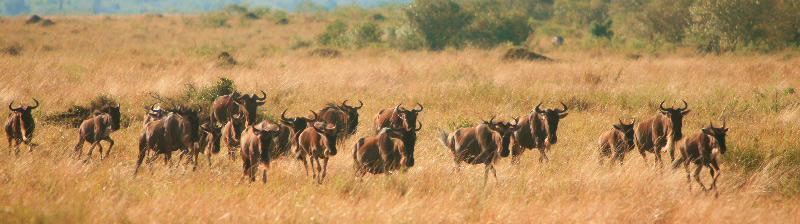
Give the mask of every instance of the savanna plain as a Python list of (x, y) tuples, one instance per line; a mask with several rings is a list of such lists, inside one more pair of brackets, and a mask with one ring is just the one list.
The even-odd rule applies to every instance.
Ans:
[[(54, 26), (25, 25), (25, 18), (0, 18), (0, 45), (21, 48), (19, 55), (0, 54), (0, 104), (38, 99), (42, 106), (34, 110), (37, 126), (32, 153), (25, 146), (17, 156), (2, 143), (0, 158), (0, 223), (52, 222), (135, 223), (257, 222), (457, 223), (462, 222), (633, 223), (800, 223), (800, 210), (800, 100), (795, 90), (800, 86), (800, 59), (790, 52), (762, 55), (708, 55), (679, 50), (660, 54), (646, 53), (640, 58), (603, 50), (579, 51), (541, 47), (542, 52), (558, 62), (508, 61), (500, 59), (506, 48), (432, 51), (401, 51), (378, 47), (342, 49), (339, 57), (309, 56), (312, 47), (292, 49), (286, 47), (298, 39), (310, 39), (330, 22), (298, 16), (288, 26), (260, 20), (230, 27), (205, 27), (193, 25), (200, 19), (193, 15), (53, 16)], [(238, 90), (245, 93), (267, 92), (267, 103), (259, 108), (260, 118), (275, 120), (285, 108), (293, 116), (306, 116), (332, 102), (363, 100), (357, 133), (342, 144), (328, 166), (328, 176), (320, 186), (307, 177), (300, 162), (288, 157), (271, 162), (267, 182), (241, 183), (241, 160), (232, 161), (223, 154), (214, 155), (210, 164), (203, 158), (196, 171), (182, 162), (167, 167), (161, 160), (145, 166), (133, 177), (142, 116), (156, 95), (179, 97), (191, 86), (202, 88), (215, 85), (220, 78), (232, 79)], [(619, 119), (641, 121), (655, 114), (660, 102), (681, 107), (683, 98), (691, 111), (684, 119), (683, 135), (697, 133), (710, 122), (728, 125), (727, 153), (722, 155), (718, 194), (701, 191), (695, 182), (691, 191), (683, 169), (653, 168), (653, 153), (643, 160), (636, 150), (627, 154), (624, 166), (598, 164), (597, 137)], [(493, 117), (508, 119), (526, 114), (541, 101), (546, 108), (560, 107), (559, 100), (570, 108), (558, 128), (559, 141), (549, 152), (550, 162), (539, 163), (537, 150), (524, 152), (519, 165), (511, 165), (508, 157), (497, 161), (497, 178), (483, 182), (483, 166), (465, 166), (453, 173), (453, 154), (434, 138), (439, 129), (450, 131)], [(352, 145), (356, 139), (374, 134), (373, 118), (380, 109), (420, 102), (425, 108), (419, 119), (422, 125), (415, 151), (416, 165), (405, 172), (354, 179)], [(65, 111), (73, 105), (86, 105), (101, 94), (121, 103), (124, 127), (110, 135), (117, 142), (108, 158), (102, 161), (97, 153), (90, 160), (77, 159), (72, 150), (78, 138), (78, 128), (44, 120), (44, 116)], [(225, 50), (238, 61), (235, 65), (221, 65), (216, 57)], [(703, 182), (711, 181), (707, 171), (702, 171)]]

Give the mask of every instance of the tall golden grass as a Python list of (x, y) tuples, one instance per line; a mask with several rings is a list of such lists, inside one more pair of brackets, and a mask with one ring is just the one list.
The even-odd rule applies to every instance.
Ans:
[[(800, 181), (797, 170), (800, 147), (800, 101), (793, 88), (800, 88), (800, 59), (771, 55), (738, 55), (708, 56), (680, 53), (648, 55), (638, 61), (613, 53), (550, 51), (547, 55), (562, 61), (554, 63), (500, 61), (504, 49), (486, 50), (467, 49), (436, 52), (402, 52), (380, 48), (346, 50), (341, 58), (308, 57), (309, 47), (291, 51), (287, 46), (297, 38), (310, 40), (327, 22), (299, 16), (287, 27), (260, 20), (223, 29), (200, 26), (195, 15), (168, 15), (162, 18), (132, 15), (55, 17), (56, 26), (25, 25), (22, 18), (0, 19), (0, 46), (23, 46), (20, 56), (0, 55), (0, 104), (36, 98), (43, 104), (33, 113), (39, 122), (33, 142), (40, 144), (32, 151), (14, 155), (3, 145), (0, 161), (0, 221), (5, 222), (156, 222), (385, 222), (444, 223), (467, 222), (519, 222), (798, 223)], [(147, 93), (180, 94), (185, 84), (212, 85), (219, 77), (230, 77), (242, 92), (266, 91), (269, 102), (258, 111), (274, 117), (287, 107), (294, 117), (343, 99), (364, 100), (358, 131), (331, 160), (327, 179), (321, 186), (313, 183), (296, 160), (284, 158), (272, 163), (267, 183), (240, 184), (241, 161), (231, 161), (223, 155), (215, 155), (210, 165), (203, 158), (196, 172), (189, 165), (165, 166), (159, 159), (133, 178), (140, 126), (138, 121), (112, 134), (117, 144), (105, 162), (96, 155), (86, 163), (75, 158), (71, 151), (77, 140), (77, 129), (42, 123), (41, 115), (85, 103), (104, 93), (121, 101), (123, 114), (138, 118), (145, 112), (143, 106), (153, 102)], [(719, 197), (690, 188), (683, 170), (654, 169), (652, 153), (645, 162), (635, 151), (627, 154), (625, 166), (599, 166), (596, 137), (619, 118), (643, 120), (654, 115), (661, 99), (676, 105), (683, 99), (688, 100), (691, 111), (684, 121), (684, 134), (696, 133), (711, 121), (728, 123), (728, 154), (722, 155)], [(483, 166), (470, 166), (454, 174), (452, 154), (434, 139), (438, 129), (450, 130), (494, 116), (508, 118), (525, 114), (542, 100), (545, 107), (556, 107), (561, 100), (571, 107), (558, 132), (560, 141), (550, 151), (550, 163), (538, 163), (538, 152), (526, 151), (519, 166), (511, 166), (508, 157), (497, 161), (498, 178), (483, 184)], [(420, 101), (426, 107), (419, 117), (423, 125), (416, 148), (416, 165), (407, 172), (388, 176), (369, 175), (361, 182), (353, 178), (351, 146), (356, 138), (373, 134), (372, 116), (381, 109)], [(231, 67), (217, 67), (216, 53), (227, 50), (242, 64)], [(702, 172), (704, 182), (710, 181), (707, 171)]]

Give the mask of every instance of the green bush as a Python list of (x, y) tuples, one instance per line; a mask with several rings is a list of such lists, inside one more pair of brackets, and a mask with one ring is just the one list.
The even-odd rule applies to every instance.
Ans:
[(371, 43), (375, 43), (380, 42), (383, 34), (383, 30), (381, 30), (378, 24), (374, 22), (365, 22), (354, 27), (350, 32), (350, 38), (352, 43), (356, 48), (360, 48), (365, 46)]
[(717, 42), (721, 50), (734, 50), (739, 46), (745, 46), (750, 45), (762, 40), (768, 36), (767, 30), (769, 26), (772, 26), (772, 13), (775, 9), (776, 1), (774, 0), (759, 1), (743, 0), (700, 0), (691, 7), (692, 22), (691, 33), (697, 37), (701, 43), (710, 42)]
[(325, 30), (320, 34), (316, 36), (317, 43), (321, 45), (328, 46), (342, 46), (346, 44), (346, 40), (345, 35), (348, 29), (348, 25), (344, 21), (340, 20), (335, 20), (334, 22), (327, 26)]
[(593, 37), (597, 37), (610, 38), (614, 36), (614, 32), (611, 30), (612, 20), (608, 20), (604, 23), (592, 22), (592, 26), (591, 24), (589, 31), (590, 33)]
[(528, 19), (522, 13), (516, 13), (508, 15), (504, 14), (489, 13), (478, 16), (466, 31), (465, 37), (475, 45), (485, 48), (490, 48), (502, 43), (509, 42), (516, 46), (527, 40), (528, 36), (533, 33), (534, 29), (530, 24)]
[(415, 50), (420, 49), (424, 47), (424, 39), (413, 27), (405, 25), (407, 26), (391, 27), (387, 28), (387, 41), (391, 47), (406, 51), (407, 50)]
[(453, 44), (452, 40), (461, 33), (464, 28), (472, 21), (473, 16), (467, 11), (462, 9), (461, 5), (451, 0), (415, 0), (405, 12), (408, 20), (412, 26), (416, 27), (424, 39), (426, 45), (429, 50), (442, 50), (445, 46)]

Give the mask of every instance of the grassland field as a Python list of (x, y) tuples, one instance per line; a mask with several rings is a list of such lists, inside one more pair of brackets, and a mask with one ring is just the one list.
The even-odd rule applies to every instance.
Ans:
[[(24, 25), (24, 18), (0, 18), (0, 47), (21, 46), (20, 55), (0, 54), (0, 104), (38, 99), (42, 105), (33, 112), (37, 122), (34, 151), (14, 155), (3, 142), (0, 150), (0, 223), (212, 223), (216, 222), (365, 223), (510, 223), (514, 222), (559, 223), (800, 223), (800, 99), (795, 91), (800, 85), (800, 57), (787, 56), (797, 52), (765, 55), (704, 55), (686, 51), (647, 53), (637, 60), (611, 50), (580, 51), (539, 47), (544, 54), (560, 62), (501, 61), (505, 49), (447, 49), (441, 52), (392, 50), (387, 48), (341, 49), (342, 56), (334, 58), (308, 56), (313, 47), (293, 49), (287, 47), (298, 39), (311, 39), (331, 21), (300, 17), (287, 26), (261, 20), (217, 28), (199, 26), (197, 15), (167, 15), (160, 17), (141, 15), (51, 17), (56, 26)], [(309, 180), (298, 161), (286, 158), (272, 162), (267, 183), (239, 184), (241, 161), (231, 161), (222, 154), (213, 156), (211, 165), (202, 159), (196, 172), (186, 165), (166, 166), (159, 161), (133, 177), (141, 115), (153, 101), (149, 92), (179, 96), (187, 84), (211, 86), (221, 77), (231, 78), (240, 91), (250, 93), (265, 90), (268, 102), (258, 112), (272, 118), (288, 107), (290, 116), (303, 116), (332, 102), (363, 100), (357, 135), (347, 140), (330, 162), (327, 179), (320, 186)], [(680, 99), (687, 100), (691, 112), (684, 118), (683, 135), (697, 133), (710, 122), (728, 124), (728, 152), (722, 155), (718, 197), (700, 191), (696, 183), (690, 192), (685, 171), (653, 168), (653, 154), (644, 159), (634, 151), (627, 155), (625, 166), (599, 166), (596, 138), (620, 118), (643, 120), (655, 114), (660, 101), (681, 107)], [(569, 115), (560, 122), (559, 141), (549, 153), (550, 162), (538, 163), (538, 151), (525, 151), (520, 164), (512, 166), (508, 157), (496, 162), (498, 178), (483, 183), (483, 166), (467, 166), (454, 174), (452, 154), (434, 138), (439, 129), (450, 131), (495, 116), (506, 119), (525, 114), (541, 101), (544, 107), (558, 107), (561, 100), (569, 107)], [(373, 117), (379, 110), (400, 104), (409, 105), (419, 102), (426, 107), (419, 117), (422, 125), (415, 151), (416, 165), (405, 173), (390, 175), (369, 175), (361, 182), (353, 178), (351, 146), (356, 139), (373, 134)], [(87, 162), (76, 159), (71, 151), (79, 136), (76, 128), (42, 122), (42, 116), (64, 110), (75, 104), (84, 105), (102, 93), (120, 101), (123, 114), (135, 120), (110, 136), (117, 142), (109, 158), (101, 162), (97, 154)], [(215, 55), (228, 51), (240, 64), (233, 66), (220, 66)], [(704, 182), (709, 183), (708, 172), (702, 172)]]

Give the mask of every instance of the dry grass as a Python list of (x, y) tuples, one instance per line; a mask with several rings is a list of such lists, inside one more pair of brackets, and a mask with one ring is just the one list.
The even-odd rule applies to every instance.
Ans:
[[(159, 161), (133, 179), (138, 122), (111, 135), (118, 143), (108, 160), (100, 161), (96, 154), (87, 164), (73, 158), (70, 152), (77, 139), (77, 130), (40, 123), (34, 141), (42, 146), (16, 156), (4, 148), (0, 156), (0, 220), (7, 222), (254, 222), (258, 220), (285, 222), (601, 222), (718, 223), (723, 222), (798, 223), (800, 181), (795, 170), (800, 149), (800, 99), (788, 89), (800, 87), (800, 59), (775, 56), (723, 56), (715, 57), (668, 55), (631, 60), (622, 55), (552, 51), (547, 55), (563, 61), (554, 63), (500, 61), (504, 49), (431, 52), (401, 52), (376, 48), (344, 52), (339, 58), (308, 57), (308, 49), (288, 50), (296, 36), (310, 40), (327, 22), (298, 15), (297, 24), (285, 26), (257, 20), (248, 25), (233, 23), (233, 28), (211, 28), (198, 25), (198, 16), (168, 15), (164, 17), (128, 16), (54, 17), (54, 27), (25, 26), (23, 18), (0, 20), (0, 47), (22, 45), (20, 56), (0, 55), (0, 103), (38, 98), (43, 104), (35, 112), (38, 121), (44, 113), (63, 110), (73, 104), (82, 104), (102, 93), (121, 100), (124, 114), (139, 118), (144, 105), (152, 101), (146, 93), (180, 94), (183, 84), (209, 85), (221, 77), (231, 78), (245, 93), (265, 89), (269, 101), (259, 112), (274, 116), (287, 107), (292, 115), (323, 107), (328, 101), (364, 100), (358, 137), (372, 133), (372, 116), (381, 108), (420, 102), (426, 106), (420, 117), (423, 125), (416, 151), (417, 165), (407, 173), (390, 176), (370, 176), (363, 182), (354, 181), (350, 154), (353, 138), (329, 164), (329, 176), (323, 185), (312, 184), (297, 161), (282, 158), (272, 164), (267, 184), (237, 185), (241, 172), (241, 163), (216, 154), (210, 167), (203, 159), (197, 172), (184, 166), (168, 167)], [(697, 185), (689, 192), (683, 170), (652, 169), (652, 154), (646, 164), (637, 153), (629, 153), (624, 167), (598, 166), (595, 138), (620, 117), (643, 119), (653, 115), (661, 99), (676, 103), (685, 98), (692, 110), (684, 122), (684, 134), (695, 133), (710, 121), (721, 122), (723, 116), (731, 128), (728, 138), (729, 153), (723, 156), (718, 198), (698, 191)], [(559, 129), (559, 143), (553, 147), (548, 164), (537, 163), (538, 153), (526, 152), (519, 166), (511, 166), (508, 158), (498, 161), (498, 180), (483, 186), (483, 167), (473, 166), (452, 174), (452, 155), (433, 138), (438, 128), (452, 131), (459, 122), (473, 122), (495, 115), (506, 118), (526, 113), (541, 100), (550, 108), (564, 100), (572, 108)], [(217, 67), (216, 54), (228, 50), (241, 64), (230, 67)]]

